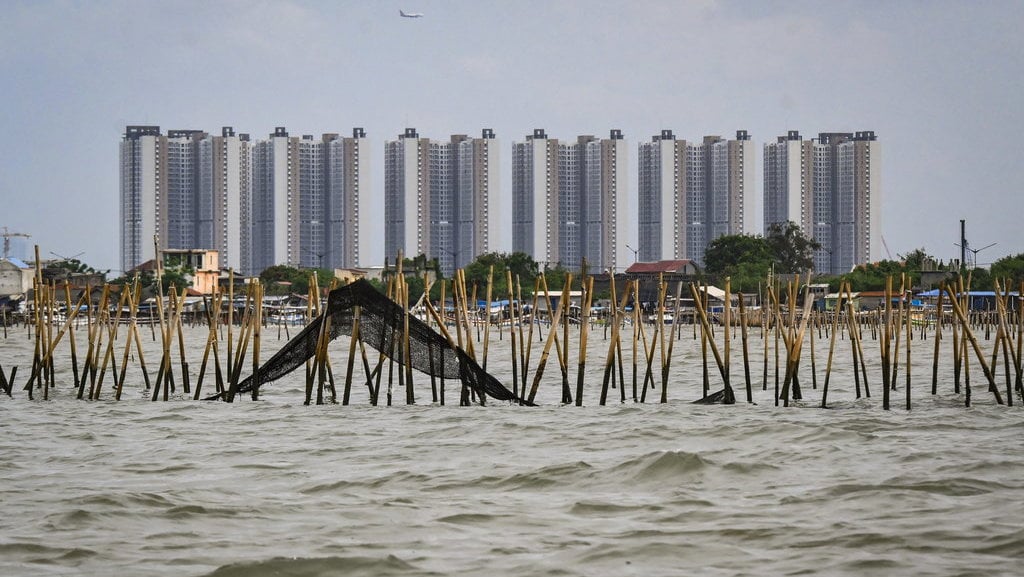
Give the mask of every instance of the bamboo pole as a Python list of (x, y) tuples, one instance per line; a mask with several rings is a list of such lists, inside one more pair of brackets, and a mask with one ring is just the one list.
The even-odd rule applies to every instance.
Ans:
[(831, 329), (829, 350), (823, 387), (822, 395), (821, 408), (827, 408), (827, 398), (833, 359), (837, 334), (839, 331), (839, 320), (841, 312), (845, 283), (841, 283), (833, 312), (833, 317)]
[(529, 328), (526, 340), (526, 347), (522, 372), (521, 370), (522, 388), (523, 394), (521, 398), (525, 399), (526, 395), (529, 366), (532, 354), (534, 329), (538, 322), (537, 309), (540, 290), (541, 277), (536, 277), (535, 282), (531, 307)]
[(738, 300), (741, 330), (741, 340), (746, 396), (748, 404), (753, 404), (752, 391), (752, 385), (749, 360), (748, 337), (748, 319), (747, 312), (745, 308), (745, 296), (741, 291), (738, 295)]
[[(306, 359), (305, 368), (305, 396), (303, 400), (303, 405), (308, 405), (312, 403), (313, 393), (313, 386), (316, 374), (316, 354), (319, 350), (319, 345), (323, 337), (324, 327), (322, 318), (321, 326), (316, 334), (316, 344), (313, 350), (314, 352), (312, 358)], [(317, 317), (321, 316), (321, 306), (319, 306), (319, 300), (316, 296), (316, 279), (314, 276), (310, 281), (309, 285), (306, 289), (306, 318), (312, 320), (314, 315)], [(391, 281), (389, 278), (387, 290), (391, 291)]]
[[(357, 305), (353, 309), (353, 314), (352, 331), (349, 348), (349, 354), (347, 359), (345, 383), (343, 391), (342, 404), (347, 406), (350, 402), (351, 388), (357, 350), (357, 346), (360, 342), (360, 325), (361, 307)], [(431, 360), (434, 358), (431, 354)]]
[(580, 345), (578, 362), (576, 396), (575, 402), (576, 406), (582, 406), (583, 400), (584, 375), (587, 356), (587, 344), (590, 315), (593, 291), (593, 276), (586, 277), (586, 283), (583, 307), (581, 313), (580, 340)]
[[(508, 289), (509, 313), (509, 328), (511, 355), (513, 394), (519, 397), (519, 371), (520, 367), (517, 361), (517, 346), (516, 331), (514, 327), (516, 320), (514, 301), (515, 303), (512, 280), (513, 282), (512, 274), (510, 269), (506, 269), (506, 282)], [(488, 314), (489, 316), (490, 301), (488, 301)]]
[[(259, 369), (260, 364), (261, 342), (261, 335), (263, 323), (263, 314), (264, 286), (257, 280), (255, 288), (255, 293), (254, 304), (255, 312), (253, 322), (253, 339), (252, 372), (253, 384), (251, 394), (251, 400), (257, 401), (259, 392), (261, 385)], [(187, 368), (187, 364), (183, 364), (183, 370)], [(333, 385), (332, 387), (332, 401), (333, 399)], [(187, 383), (187, 377), (185, 377), (185, 383)], [(314, 272), (313, 277), (317, 278)], [(188, 392), (187, 387), (185, 392)]]
[(892, 312), (891, 308), (892, 292), (892, 276), (886, 278), (884, 317), (885, 327), (882, 332), (880, 340), (881, 348), (881, 357), (883, 384), (883, 410), (890, 410), (890, 385), (892, 377), (890, 373), (890, 340), (892, 328)]
[[(709, 336), (708, 341), (723, 381), (727, 399), (734, 399), (734, 395), (726, 370), (725, 364), (717, 346), (715, 339)], [(704, 305), (704, 301), (700, 297), (695, 284), (691, 282), (690, 287), (691, 293), (694, 297), (695, 304), (699, 302), (700, 304), (695, 307), (699, 317), (703, 331), (710, 335), (710, 329), (708, 317)], [(707, 391), (703, 398), (708, 398)]]
[[(117, 375), (117, 356), (113, 350), (118, 337), (118, 330), (121, 325), (121, 316), (124, 309), (125, 298), (123, 292), (118, 302), (118, 311), (116, 320), (112, 322), (109, 309), (110, 295), (110, 285), (103, 285), (103, 291), (99, 298), (99, 312), (96, 316), (96, 320), (91, 329), (94, 334), (89, 337), (90, 352), (87, 356), (88, 371), (90, 375), (89, 390), (89, 400), (98, 400), (106, 373), (106, 365), (111, 364), (111, 370)], [(102, 365), (99, 371), (99, 379), (96, 378), (96, 369), (99, 364), (99, 356), (100, 349), (104, 350)], [(108, 338), (105, 349), (101, 346), (104, 329)], [(84, 372), (81, 378), (85, 378)]]
[(615, 359), (616, 344), (619, 334), (619, 311), (624, 305), (629, 293), (629, 285), (628, 281), (621, 306), (617, 304), (618, 295), (616, 290), (614, 273), (610, 278), (610, 282), (611, 304), (613, 309), (609, 318), (611, 325), (611, 340), (606, 358), (599, 404), (602, 406), (606, 405), (609, 381), (614, 379)]
[[(1011, 374), (1011, 356), (1015, 367), (1017, 362), (1015, 356), (1012, 335), (1006, 320), (1007, 314), (1006, 301), (1011, 297), (1008, 285), (1003, 292), (997, 280), (995, 284), (996, 291), (997, 323), (997, 349), (1000, 339), (1002, 343), (1005, 376), (1006, 380), (1007, 406), (1013, 406), (1013, 380)], [(994, 360), (993, 367), (995, 367), (998, 361)]]
[[(653, 388), (653, 375), (652, 370), (654, 357), (657, 351), (657, 341), (659, 328), (655, 325), (648, 340), (647, 331), (643, 328), (643, 324), (641, 321), (641, 338), (643, 346), (643, 354), (645, 361), (644, 378), (642, 379), (639, 403), (645, 403), (648, 388)], [(650, 381), (650, 387), (647, 386)]]
[[(909, 299), (904, 298), (906, 311), (902, 316), (906, 332), (905, 344), (906, 348), (905, 377), (905, 410), (911, 411), (911, 374), (912, 370), (911, 359), (912, 326), (909, 307), (910, 305)], [(905, 297), (906, 293), (900, 293)]]
[[(568, 298), (567, 294), (570, 286), (572, 277), (571, 273), (567, 273), (562, 291), (562, 295), (558, 309), (553, 312), (551, 323), (547, 339), (536, 369), (527, 401), (533, 403), (548, 360), (551, 349), (558, 338), (558, 333), (557, 326), (562, 320), (562, 315), (565, 308), (565, 304)], [(551, 312), (551, 308), (548, 287), (546, 281), (542, 276), (542, 283), (544, 287), (545, 297), (548, 303), (548, 311)]]
[(405, 378), (406, 400), (407, 405), (411, 405), (415, 404), (415, 391), (413, 381), (413, 369), (411, 355), (410, 328), (410, 321), (411, 313), (409, 305), (409, 287), (407, 283), (403, 283), (402, 303), (403, 305), (403, 322), (402, 345), (403, 368), (405, 372)]
[[(563, 314), (562, 335), (562, 346), (561, 351), (555, 351), (561, 353), (559, 365), (561, 371), (562, 383), (562, 404), (568, 404), (572, 403), (572, 395), (569, 386), (568, 366), (569, 336), (569, 325), (571, 320), (569, 296), (571, 291), (571, 284), (569, 289), (563, 288), (563, 298), (561, 304), (566, 309)], [(581, 275), (581, 287), (584, 278)], [(559, 344), (556, 341), (556, 350)]]
[(485, 289), (486, 299), (486, 315), (485, 330), (483, 340), (483, 345), (481, 367), (485, 372), (487, 369), (489, 346), (489, 339), (491, 323), (491, 315), (493, 283), (493, 277), (494, 265), (490, 264), (488, 270), (487, 284)]
[[(762, 307), (762, 311), (761, 338), (763, 347), (762, 366), (762, 391), (767, 391), (769, 358), (769, 340), (766, 336), (766, 331), (772, 330), (774, 326), (773, 316), (771, 314), (771, 310), (772, 304), (770, 294), (767, 305), (769, 306), (765, 307), (765, 301), (761, 299)], [(759, 295), (761, 295), (761, 290), (759, 286)]]
[(252, 299), (254, 288), (254, 283), (250, 283), (247, 288), (240, 328), (237, 345), (234, 351), (234, 358), (229, 360), (229, 383), (227, 396), (225, 398), (227, 402), (233, 402), (238, 391), (239, 379), (242, 367), (245, 359), (245, 355), (249, 345), (249, 339), (252, 331), (251, 322), (252, 313), (251, 310)]
[[(640, 297), (640, 280), (635, 280), (633, 291), (634, 296), (632, 328), (632, 356), (631, 360), (632, 368), (632, 398), (635, 404), (638, 400), (637, 380), (638, 372), (638, 365), (637, 361), (640, 338), (645, 332), (641, 316)], [(646, 337), (644, 336), (644, 341), (646, 344)]]
[[(175, 324), (174, 329), (175, 337), (179, 346), (179, 361), (181, 369), (181, 377), (182, 389), (185, 394), (190, 394), (190, 380), (188, 372), (188, 364), (185, 352), (182, 310), (180, 306), (174, 320)], [(183, 307), (186, 296), (186, 292), (183, 288), (181, 292), (181, 307)]]
[(934, 351), (933, 356), (932, 386), (931, 395), (937, 395), (939, 358), (943, 319), (943, 304), (944, 292), (940, 291), (938, 296), (936, 308), (936, 318), (934, 340), (933, 347)]
[(663, 369), (666, 363), (667, 351), (667, 346), (665, 336), (665, 300), (667, 296), (667, 286), (664, 280), (663, 273), (659, 273), (659, 296), (657, 304), (658, 340), (658, 345), (660, 365)]
[[(660, 402), (664, 404), (668, 402), (667, 393), (668, 380), (675, 339), (669, 338), (667, 354), (662, 369), (662, 385)], [(680, 306), (682, 283), (680, 280), (676, 286), (675, 299), (675, 303), (673, 315), (673, 328), (678, 326), (680, 315)], [(728, 370), (726, 367), (726, 381), (728, 381)]]
[(950, 298), (953, 303), (953, 307), (954, 313), (964, 326), (963, 329), (966, 337), (974, 350), (987, 381), (989, 382), (990, 388), (998, 404), (1004, 404), (1000, 393), (995, 384), (994, 378), (991, 370), (970, 327), (965, 324), (965, 315), (958, 302), (950, 292)]
[[(99, 399), (108, 364), (115, 375), (117, 371), (115, 346), (124, 309), (127, 304), (127, 296), (123, 287), (118, 302), (118, 310), (112, 321), (108, 310), (104, 315), (106, 322), (107, 344), (99, 370), (98, 376), (95, 380), (95, 389), (91, 391), (93, 401)], [(99, 349), (103, 347), (101, 340), (97, 345), (96, 357), (93, 366), (94, 374), (99, 361)], [(110, 293), (109, 285), (105, 285), (105, 292)]]
[(1014, 386), (1017, 390), (1022, 402), (1024, 402), (1024, 281), (1021, 281), (1020, 286), (1017, 290), (1017, 377)]
[[(783, 334), (783, 338), (787, 353), (785, 374), (781, 392), (781, 398), (784, 406), (789, 406), (790, 396), (790, 389), (795, 381), (805, 333), (810, 317), (809, 312), (813, 302), (809, 297), (809, 285), (805, 290), (804, 307), (798, 329), (792, 326)], [(797, 284), (794, 280), (789, 286), (789, 309), (790, 323), (793, 324), (795, 319), (795, 308), (796, 302), (795, 293)], [(799, 395), (794, 395), (795, 401), (800, 399)], [(781, 317), (778, 323), (781, 324)]]
[(70, 309), (72, 300), (69, 281), (65, 280), (64, 285), (66, 307), (68, 307), (67, 316), (69, 323), (67, 331), (69, 342), (72, 365), (73, 383), (77, 389), (79, 382), (79, 370), (77, 354), (77, 348), (74, 335), (75, 323), (70, 322), (74, 314), (76, 318), (83, 301), (89, 296), (87, 290), (73, 312)]
[(206, 319), (208, 326), (208, 333), (203, 355), (201, 362), (196, 384), (196, 390), (194, 394), (193, 400), (200, 400), (202, 386), (208, 364), (210, 353), (217, 338), (217, 319), (218, 315), (213, 314), (212, 307), (216, 306), (219, 312), (220, 304), (220, 293), (215, 289), (214, 294), (208, 299), (204, 295), (203, 299)]
[(854, 364), (855, 378), (857, 374), (858, 364), (860, 369), (860, 378), (855, 380), (857, 390), (856, 395), (859, 399), (861, 395), (861, 381), (863, 381), (864, 396), (870, 398), (870, 394), (861, 336), (861, 327), (853, 307), (852, 285), (847, 284), (847, 303), (848, 327), (850, 332), (851, 344), (854, 354)]

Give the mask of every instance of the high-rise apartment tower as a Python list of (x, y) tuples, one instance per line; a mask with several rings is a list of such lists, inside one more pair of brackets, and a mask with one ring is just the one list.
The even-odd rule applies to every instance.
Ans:
[(506, 250), (508, 245), (508, 209), (500, 189), (498, 143), (492, 129), (483, 129), (479, 139), (455, 134), (446, 142), (419, 137), (415, 128), (407, 128), (396, 140), (385, 142), (385, 258), (394, 259), (400, 251), (408, 258), (424, 255), (431, 259), (437, 259), (444, 274), (449, 276), (455, 269), (464, 267), (482, 253)]
[(671, 130), (664, 130), (649, 141), (638, 146), (638, 215), (639, 235), (636, 258), (642, 261), (653, 261), (665, 259), (688, 259), (703, 265), (706, 245), (722, 235), (759, 233), (756, 221), (758, 215), (756, 194), (752, 194), (755, 154), (749, 135), (745, 130), (737, 131), (734, 141), (717, 136), (707, 136), (700, 142), (677, 139)]
[(764, 145), (764, 222), (766, 231), (774, 224), (790, 221), (798, 224), (805, 235), (817, 241), (822, 247), (814, 253), (815, 272), (827, 274), (847, 273), (856, 264), (875, 261), (879, 258), (881, 241), (880, 210), (880, 149), (874, 131), (847, 133), (820, 133), (817, 139), (804, 140), (797, 131), (790, 131), (775, 142)]
[(628, 190), (628, 149), (621, 130), (611, 130), (608, 139), (599, 139), (592, 136), (580, 136), (571, 144), (548, 138), (544, 129), (537, 129), (523, 141), (513, 145), (513, 189), (512, 200), (513, 250), (526, 253), (544, 266), (557, 264), (570, 268), (577, 268), (585, 261), (592, 272), (621, 270), (632, 262), (629, 245), (636, 242), (631, 197)]

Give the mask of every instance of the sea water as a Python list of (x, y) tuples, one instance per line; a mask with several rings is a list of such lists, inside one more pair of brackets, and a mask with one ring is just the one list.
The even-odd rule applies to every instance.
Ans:
[[(0, 397), (0, 576), (93, 575), (213, 576), (456, 575), (474, 576), (839, 575), (1020, 575), (1024, 550), (1024, 455), (1019, 398), (1012, 408), (996, 404), (974, 359), (972, 407), (954, 392), (948, 340), (943, 342), (938, 395), (931, 396), (932, 339), (913, 341), (912, 411), (905, 411), (905, 369), (899, 367), (892, 411), (882, 411), (878, 342), (865, 338), (870, 397), (856, 398), (849, 339), (837, 339), (827, 409), (819, 409), (829, 340), (815, 340), (816, 368), (812, 377), (807, 343), (800, 377), (805, 399), (786, 408), (774, 404), (775, 342), (769, 335), (767, 375), (759, 328), (752, 331), (749, 348), (754, 405), (745, 402), (741, 341), (731, 341), (731, 377), (739, 402), (732, 406), (690, 404), (702, 394), (703, 368), (700, 341), (684, 326), (674, 344), (666, 404), (660, 404), (660, 371), (644, 405), (632, 401), (631, 331), (624, 333), (627, 402), (613, 388), (608, 406), (597, 405), (609, 341), (600, 327), (590, 333), (583, 407), (560, 405), (562, 376), (552, 353), (534, 408), (495, 402), (471, 407), (432, 404), (429, 376), (414, 375), (417, 404), (408, 407), (396, 385), (394, 406), (370, 406), (362, 379), (353, 389), (353, 405), (304, 406), (302, 370), (264, 387), (259, 403), (245, 397), (234, 403), (192, 401), (178, 389), (169, 402), (151, 402), (134, 354), (123, 398), (113, 401), (109, 374), (100, 401), (76, 401), (69, 348), (63, 343), (55, 359), (58, 384), (47, 402), (21, 391), (30, 370), (33, 341), (22, 327), (0, 341), (0, 365), (20, 368), (13, 398)], [(490, 334), (488, 369), (510, 385), (511, 340)], [(186, 327), (186, 354), (194, 387), (208, 331)], [(330, 348), (337, 383), (343, 380), (349, 342), (341, 337)], [(288, 339), (272, 326), (263, 331), (263, 360)], [(142, 334), (149, 371), (159, 363), (160, 344), (147, 329)], [(569, 381), (575, 396), (579, 341), (570, 343)], [(530, 380), (546, 334), (533, 335)], [(708, 373), (712, 391), (721, 389), (721, 375), (711, 359)], [(76, 338), (79, 361), (88, 347), (81, 330)], [(457, 385), (447, 382), (447, 400), (458, 402)], [(209, 373), (203, 391), (213, 391)]]

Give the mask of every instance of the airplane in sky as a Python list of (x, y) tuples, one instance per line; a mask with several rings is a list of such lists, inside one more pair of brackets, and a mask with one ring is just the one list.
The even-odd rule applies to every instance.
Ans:
[(407, 13), (402, 10), (400, 10), (400, 15), (401, 17), (410, 18), (421, 18), (425, 15), (422, 13), (413, 12)]

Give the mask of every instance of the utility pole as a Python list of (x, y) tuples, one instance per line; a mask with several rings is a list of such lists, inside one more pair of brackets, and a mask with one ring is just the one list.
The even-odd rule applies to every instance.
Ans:
[(961, 218), (960, 223), (960, 235), (961, 233), (960, 246), (961, 250), (960, 269), (961, 273), (965, 270), (966, 264), (966, 260), (967, 242), (965, 234), (965, 220)]
[(8, 260), (10, 251), (10, 238), (15, 237), (22, 237), (29, 238), (31, 235), (25, 233), (9, 232), (8, 227), (4, 226), (2, 234), (3, 238), (3, 258)]

